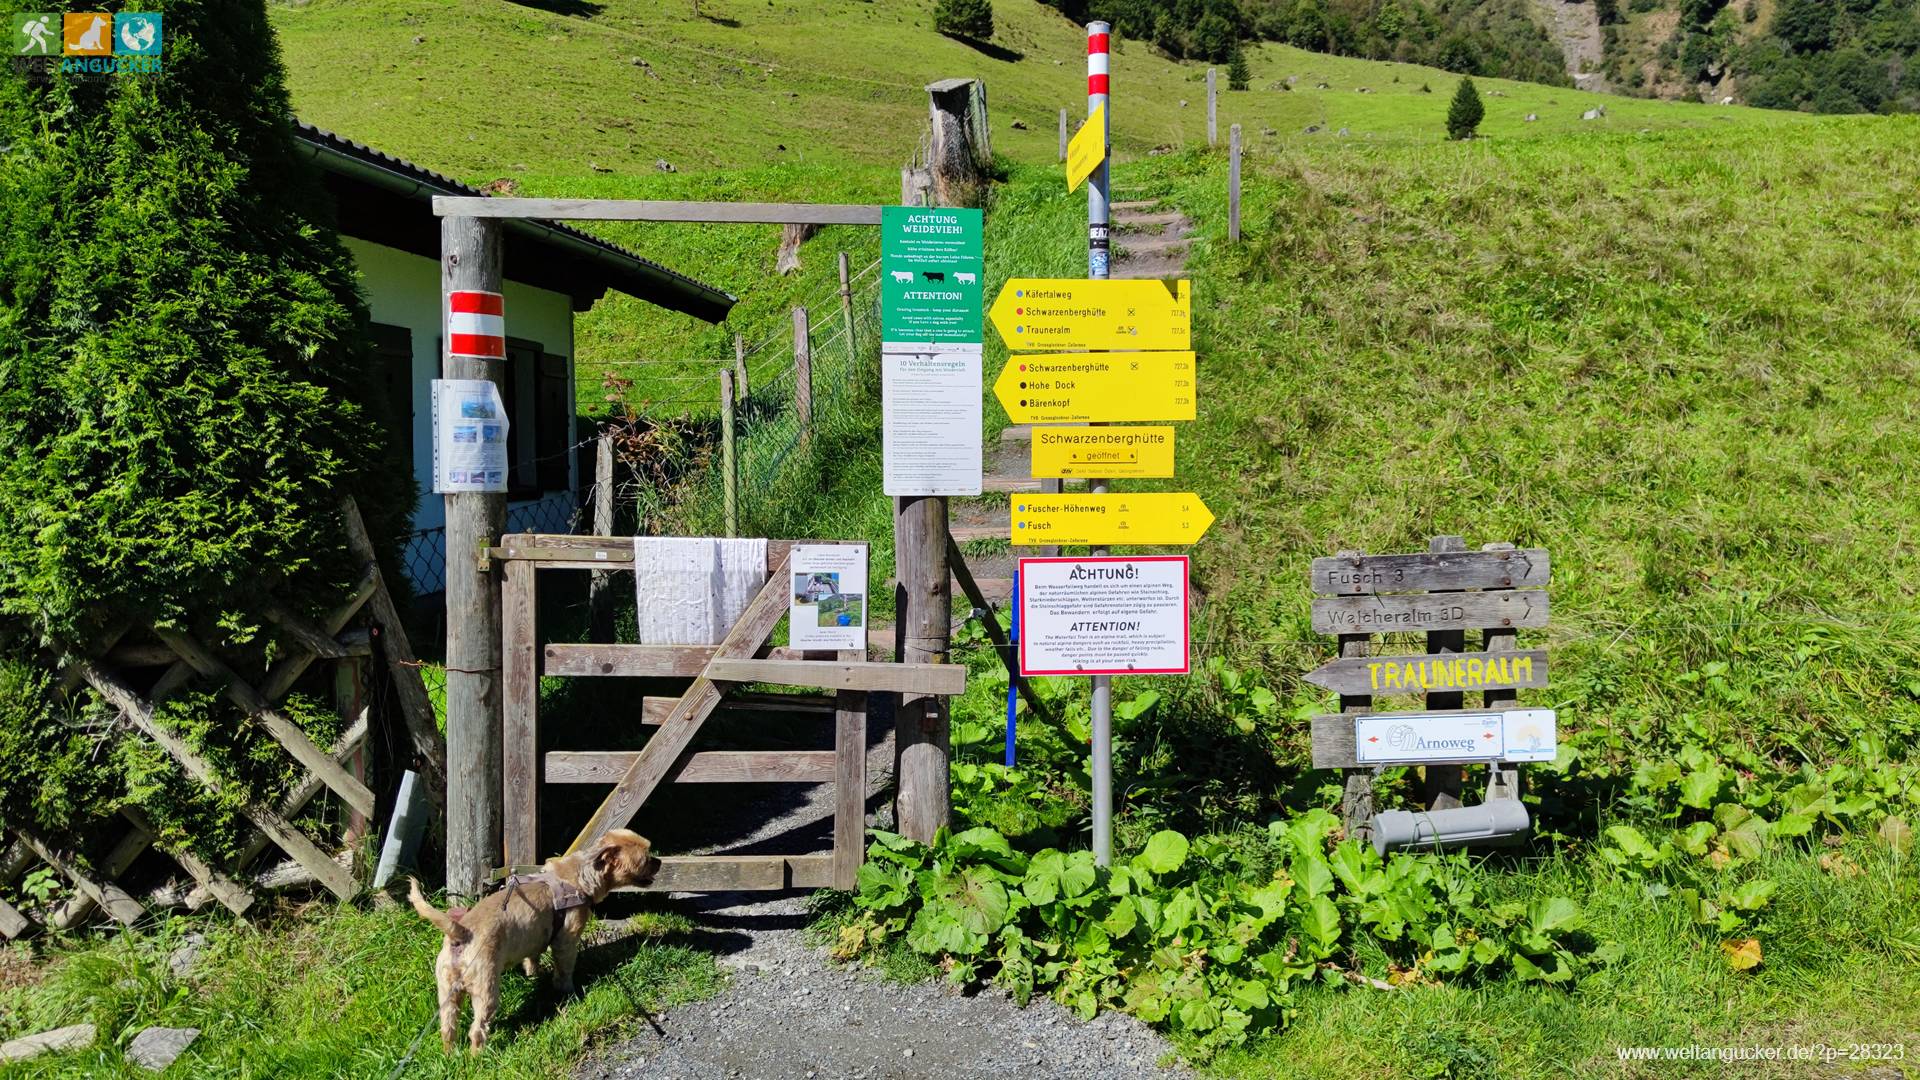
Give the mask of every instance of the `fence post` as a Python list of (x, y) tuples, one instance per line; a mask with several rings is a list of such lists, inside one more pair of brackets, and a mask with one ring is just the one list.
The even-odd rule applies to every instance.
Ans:
[[(451, 493), (444, 496), (446, 523), (446, 686), (448, 782), (447, 796), (446, 887), (452, 895), (478, 897), (501, 850), (502, 749), (501, 618), (499, 582), (480, 568), (479, 557), (485, 547), (496, 543), (504, 527), (506, 502), (504, 493)], [(456, 290), (502, 291), (503, 233), (500, 220), (450, 216), (442, 222), (442, 297)], [(444, 378), (502, 380), (504, 363), (443, 353)], [(450, 341), (443, 323), (442, 342)]]
[(723, 368), (719, 373), (720, 381), (721, 430), (723, 458), (724, 512), (726, 537), (738, 537), (738, 481), (733, 372)]
[(813, 403), (811, 367), (810, 325), (808, 311), (804, 306), (796, 306), (793, 310), (794, 358), (795, 370), (795, 406), (800, 425), (800, 438), (803, 445), (810, 444), (813, 418)]
[(1068, 110), (1064, 107), (1059, 110), (1058, 131), (1059, 150), (1058, 154), (1059, 162), (1066, 162), (1069, 139), (1068, 124)]
[(851, 379), (858, 361), (858, 353), (855, 338), (855, 323), (852, 302), (849, 256), (842, 250), (838, 255), (838, 267), (841, 303), (849, 363), (847, 378)]
[(737, 332), (734, 336), (735, 364), (735, 380), (737, 393), (742, 400), (750, 395), (750, 390), (746, 358), (747, 352), (743, 336)]
[(1208, 67), (1206, 75), (1207, 109), (1207, 140), (1210, 147), (1217, 145), (1217, 91), (1216, 68)]
[[(903, 646), (897, 660), (909, 663), (945, 663), (948, 659), (951, 615), (951, 570), (947, 555), (949, 530), (947, 498), (940, 496), (903, 496), (896, 499), (895, 536), (898, 581), (896, 609)], [(896, 711), (895, 752), (895, 821), (900, 834), (925, 843), (950, 822), (950, 727), (946, 700), (940, 697), (903, 695)]]
[(1230, 242), (1238, 243), (1240, 238), (1241, 160), (1241, 125), (1236, 123), (1230, 126), (1230, 158), (1228, 204), (1228, 233)]
[[(611, 432), (603, 430), (597, 436), (595, 448), (595, 474), (593, 494), (593, 532), (599, 536), (611, 536), (615, 527), (615, 496), (613, 442)], [(592, 642), (614, 643), (614, 610), (611, 572), (595, 570), (590, 576), (590, 635)]]

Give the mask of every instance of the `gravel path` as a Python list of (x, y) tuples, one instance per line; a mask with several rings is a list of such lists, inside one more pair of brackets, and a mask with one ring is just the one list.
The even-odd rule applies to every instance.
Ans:
[(964, 998), (942, 982), (901, 985), (863, 967), (836, 965), (803, 940), (804, 899), (795, 895), (763, 900), (735, 894), (686, 899), (698, 921), (746, 937), (746, 947), (719, 960), (732, 973), (729, 988), (714, 999), (673, 1009), (654, 1017), (657, 1028), (595, 1056), (574, 1073), (580, 1080), (701, 1080), (729, 1078), (854, 1077), (891, 1080), (1020, 1076), (1036, 1080), (1189, 1075), (1183, 1067), (1159, 1068), (1159, 1060), (1175, 1061), (1164, 1039), (1131, 1017), (1106, 1013), (1087, 1024), (1049, 1000), (1037, 999), (1023, 1010), (995, 990)]

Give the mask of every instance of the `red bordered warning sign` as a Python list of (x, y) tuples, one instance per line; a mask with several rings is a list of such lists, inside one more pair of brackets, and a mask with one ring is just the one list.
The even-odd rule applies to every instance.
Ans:
[(1116, 557), (1032, 558), (1019, 561), (1019, 664), (1022, 675), (1088, 675), (1185, 674), (1189, 672), (1189, 559), (1184, 556), (1124, 556)]
[(501, 293), (475, 290), (454, 290), (447, 293), (447, 355), (488, 359), (506, 359), (506, 340), (504, 320), (504, 298)]

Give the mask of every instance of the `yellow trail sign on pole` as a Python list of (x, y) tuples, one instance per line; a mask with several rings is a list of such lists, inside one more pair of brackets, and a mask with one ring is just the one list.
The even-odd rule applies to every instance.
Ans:
[(1010, 356), (995, 384), (994, 393), (1014, 424), (1191, 420), (1196, 416), (1195, 360), (1193, 352), (1139, 352)]
[(1150, 279), (1038, 279), (1015, 278), (1005, 282), (988, 315), (1010, 351), (1151, 350), (1184, 350), (1191, 347), (1191, 284), (1185, 279), (1175, 282), (1172, 291), (1162, 282)]
[(1066, 160), (1067, 189), (1069, 193), (1078, 188), (1106, 157), (1106, 137), (1105, 106), (1101, 105), (1094, 110), (1080, 130), (1074, 135), (1068, 146)]
[(1172, 477), (1174, 473), (1175, 429), (1169, 426), (1147, 427), (1035, 427), (1031, 433), (1031, 475), (1035, 477), (1096, 477), (1111, 478)]
[(1171, 493), (1119, 493), (1039, 495), (1015, 495), (1012, 500), (1011, 543), (1017, 546), (1050, 545), (1185, 545), (1197, 542), (1215, 519), (1198, 495), (1190, 492)]

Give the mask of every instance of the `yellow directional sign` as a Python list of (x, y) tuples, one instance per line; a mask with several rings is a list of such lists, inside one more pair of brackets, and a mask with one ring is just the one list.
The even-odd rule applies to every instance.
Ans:
[(1016, 495), (1012, 498), (1011, 541), (1013, 545), (1187, 545), (1198, 541), (1215, 519), (1198, 495), (1188, 493), (1139, 493)]
[(1090, 115), (1084, 125), (1073, 137), (1068, 146), (1066, 165), (1067, 190), (1071, 193), (1093, 172), (1106, 157), (1107, 145), (1107, 128), (1103, 104)]
[(1139, 352), (1010, 356), (995, 384), (994, 392), (1013, 423), (1063, 423), (1192, 420), (1196, 415), (1195, 362), (1193, 352)]
[(1010, 351), (1153, 350), (1183, 350), (1191, 347), (1191, 282), (1180, 279), (1172, 291), (1161, 281), (1150, 279), (1014, 279), (1006, 282), (988, 315)]
[(1035, 477), (1090, 477), (1113, 478), (1170, 477), (1174, 475), (1174, 427), (1035, 427), (1032, 431), (1031, 475)]

